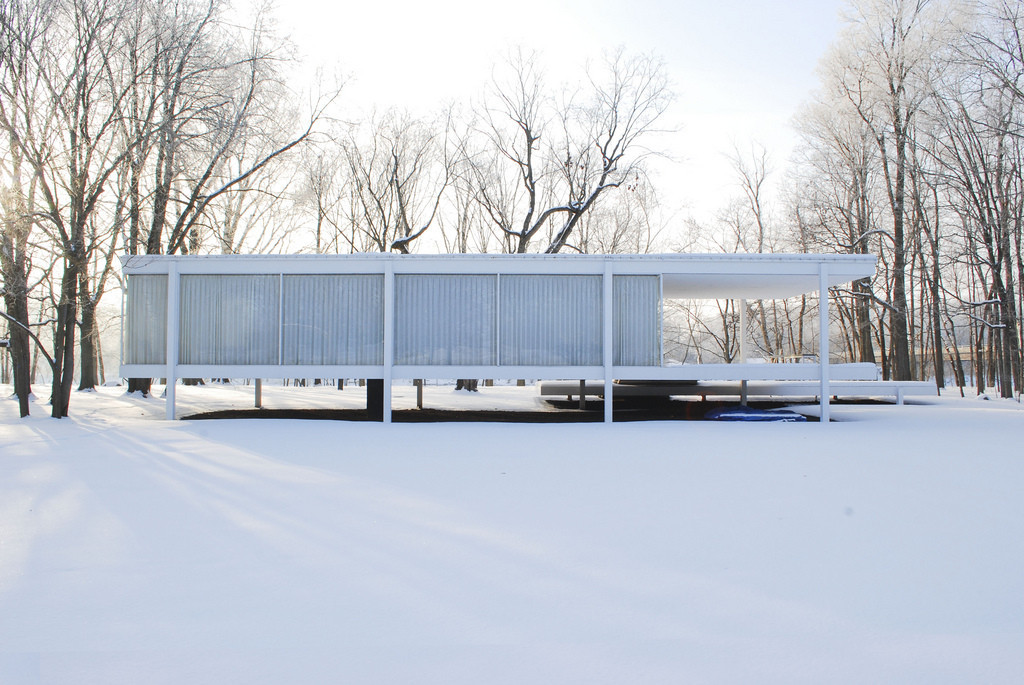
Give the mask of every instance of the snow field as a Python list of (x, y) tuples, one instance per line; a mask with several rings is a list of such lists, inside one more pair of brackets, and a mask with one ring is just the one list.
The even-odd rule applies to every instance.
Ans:
[[(675, 422), (605, 424), (383, 424), (292, 420), (163, 421), (164, 400), (127, 396), (118, 387), (73, 396), (70, 420), (55, 421), (40, 402), (20, 421), (15, 400), (0, 400), (0, 683), (714, 683), (1016, 682), (1024, 668), (1024, 455), (1020, 447), (1024, 414), (1016, 402), (945, 397), (906, 406), (835, 406), (832, 425)], [(482, 388), (478, 396), (428, 386), (428, 405), (537, 409), (533, 388)], [(252, 387), (179, 388), (181, 410), (251, 406)], [(355, 391), (263, 387), (266, 406), (360, 403)], [(411, 392), (396, 388), (396, 407)]]

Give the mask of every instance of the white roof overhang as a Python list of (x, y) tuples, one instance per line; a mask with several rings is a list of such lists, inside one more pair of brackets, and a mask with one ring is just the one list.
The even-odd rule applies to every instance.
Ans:
[(827, 270), (829, 287), (873, 276), (875, 272), (875, 257), (871, 255), (772, 254), (528, 255), (467, 254), (457, 255), (408, 255), (363, 253), (352, 255), (288, 255), (124, 256), (121, 261), (125, 273), (168, 273), (173, 263), (177, 273), (235, 274), (252, 273), (379, 273), (389, 270), (395, 273), (445, 273), (602, 274), (607, 270), (614, 274), (648, 274), (661, 276), (665, 299), (779, 299), (818, 291), (822, 266)]
[[(818, 291), (820, 283), (819, 274), (789, 273), (756, 274), (744, 273), (664, 273), (663, 278), (663, 295), (667, 299), (782, 299)], [(829, 288), (874, 275), (873, 265), (869, 272), (852, 274), (845, 270), (837, 272), (829, 271), (828, 280)]]

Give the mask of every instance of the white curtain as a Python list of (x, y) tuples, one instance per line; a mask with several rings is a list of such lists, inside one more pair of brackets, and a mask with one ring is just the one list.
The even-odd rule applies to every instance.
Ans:
[(505, 365), (599, 365), (603, 363), (602, 299), (602, 277), (597, 275), (502, 275), (501, 282), (500, 364)]
[(288, 275), (283, 278), (283, 346), (282, 363), (318, 365), (348, 364), (375, 365), (383, 363), (383, 302), (384, 276), (379, 274), (319, 275)]
[(167, 300), (167, 276), (162, 274), (137, 274), (128, 276), (124, 348), (124, 364), (166, 364)]
[(394, 363), (401, 365), (413, 364), (436, 365), (496, 365), (496, 331), (497, 277), (493, 275), (397, 274), (395, 278), (395, 342)]
[(635, 275), (615, 275), (613, 279), (614, 319), (614, 364), (630, 366), (659, 366), (661, 362), (661, 295), (660, 280), (658, 276)]
[(181, 275), (179, 360), (181, 364), (229, 364), (234, 365), (277, 364), (280, 330), (279, 313), (280, 299), (280, 275)]

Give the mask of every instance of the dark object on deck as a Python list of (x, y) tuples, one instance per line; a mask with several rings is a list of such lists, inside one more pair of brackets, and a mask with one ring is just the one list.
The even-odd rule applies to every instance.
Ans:
[(705, 415), (705, 419), (723, 421), (766, 422), (806, 422), (807, 418), (800, 414), (786, 410), (768, 410), (745, 406), (730, 406), (709, 411)]

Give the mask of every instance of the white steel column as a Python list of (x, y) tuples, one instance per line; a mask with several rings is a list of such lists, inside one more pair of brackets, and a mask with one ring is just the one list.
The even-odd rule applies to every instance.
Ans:
[(284, 326), (284, 314), (283, 310), (284, 304), (284, 274), (278, 274), (278, 288), (279, 288), (277, 325), (278, 331), (278, 349), (277, 362), (278, 366), (283, 365)]
[(830, 419), (830, 370), (829, 357), (830, 353), (829, 344), (829, 313), (828, 292), (829, 272), (827, 263), (820, 263), (819, 268), (819, 341), (820, 391), (820, 422), (827, 424)]
[(385, 264), (384, 274), (383, 333), (384, 372), (383, 385), (383, 422), (387, 424), (392, 422), (392, 389), (394, 354), (395, 293), (394, 281), (395, 279), (393, 262), (389, 259)]
[(665, 360), (664, 331), (665, 307), (664, 303), (665, 299), (664, 294), (664, 274), (658, 274), (659, 286), (658, 334), (659, 342), (659, 348), (658, 366), (664, 366)]
[(167, 281), (167, 315), (166, 338), (166, 361), (167, 365), (165, 393), (166, 403), (166, 420), (175, 420), (176, 386), (176, 367), (178, 359), (179, 330), (180, 322), (179, 304), (180, 298), (180, 280), (176, 263), (171, 261), (168, 268)]
[(604, 423), (613, 423), (613, 385), (612, 370), (614, 359), (614, 324), (613, 320), (614, 310), (614, 296), (612, 266), (610, 261), (606, 257), (604, 266), (603, 287), (603, 354), (604, 376)]
[(119, 366), (123, 366), (125, 360), (126, 326), (125, 311), (127, 299), (127, 293), (128, 283), (131, 279), (130, 276), (125, 279), (125, 285), (121, 292), (121, 310), (119, 323), (120, 327), (119, 356)]
[[(740, 313), (739, 324), (740, 362), (745, 365), (748, 360), (747, 323), (747, 303), (745, 299), (740, 299), (739, 302)], [(741, 405), (746, 406), (748, 403), (748, 380), (741, 380)]]

